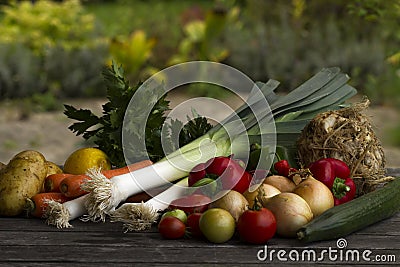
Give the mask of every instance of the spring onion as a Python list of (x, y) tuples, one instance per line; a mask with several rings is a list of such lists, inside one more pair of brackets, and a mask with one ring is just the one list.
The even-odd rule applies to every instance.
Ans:
[(44, 217), (46, 218), (46, 223), (49, 225), (53, 225), (59, 228), (69, 228), (73, 226), (68, 222), (80, 217), (86, 213), (86, 209), (84, 205), (84, 202), (86, 195), (82, 196), (63, 203), (52, 200), (48, 200), (46, 209), (44, 213)]
[(188, 189), (189, 191), (188, 185), (187, 178), (185, 178), (176, 183), (175, 185), (170, 187), (166, 190), (155, 196), (151, 199), (143, 203), (124, 203), (118, 208), (114, 211), (110, 213), (111, 222), (122, 222), (124, 227), (125, 231), (140, 231), (145, 230), (150, 228), (153, 222), (157, 220), (159, 216), (158, 212), (166, 209), (171, 201), (183, 196), (184, 196)]

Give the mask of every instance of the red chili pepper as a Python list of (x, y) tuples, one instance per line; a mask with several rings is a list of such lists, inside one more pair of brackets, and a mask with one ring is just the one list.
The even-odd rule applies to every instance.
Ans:
[(245, 192), (248, 188), (250, 184), (252, 176), (241, 166), (240, 161), (233, 159), (229, 157), (224, 157), (216, 157), (211, 159), (205, 163), (201, 163), (194, 167), (189, 174), (188, 181), (189, 186), (193, 186), (196, 182), (204, 178), (209, 178), (216, 179), (220, 177), (221, 184), (223, 189), (230, 189), (235, 190), (241, 193)]
[(283, 176), (288, 177), (289, 173), (290, 166), (288, 161), (286, 160), (280, 160), (275, 163), (274, 164), (274, 168), (278, 174)]
[(340, 178), (336, 178), (333, 186), (332, 191), (334, 196), (334, 200), (335, 206), (338, 205), (345, 203), (355, 198), (356, 192), (356, 186), (354, 182), (351, 178), (342, 179)]

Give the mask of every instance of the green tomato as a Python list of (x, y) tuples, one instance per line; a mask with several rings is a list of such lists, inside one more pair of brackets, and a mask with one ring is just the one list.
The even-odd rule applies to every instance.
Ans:
[(200, 229), (203, 234), (210, 242), (217, 243), (223, 243), (231, 239), (234, 234), (235, 230), (235, 220), (229, 212), (223, 209), (219, 208), (211, 208), (204, 212), (200, 218), (199, 225)]
[(175, 217), (182, 221), (185, 225), (187, 221), (187, 216), (185, 212), (183, 210), (179, 209), (173, 209), (173, 210), (165, 212), (162, 216), (161, 219), (168, 216)]

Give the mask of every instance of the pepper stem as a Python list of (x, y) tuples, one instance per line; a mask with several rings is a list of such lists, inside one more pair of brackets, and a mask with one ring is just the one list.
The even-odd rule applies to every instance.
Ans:
[(347, 185), (345, 184), (345, 180), (340, 178), (336, 177), (333, 184), (332, 188), (332, 192), (335, 198), (339, 199), (345, 196), (347, 192), (348, 192), (352, 189)]

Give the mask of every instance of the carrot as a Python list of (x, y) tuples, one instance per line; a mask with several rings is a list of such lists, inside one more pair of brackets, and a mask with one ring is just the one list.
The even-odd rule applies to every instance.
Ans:
[(26, 207), (25, 207), (28, 215), (31, 215), (35, 217), (42, 218), (44, 217), (44, 213), (48, 204), (47, 205), (47, 200), (52, 200), (56, 201), (60, 203), (63, 203), (70, 200), (71, 199), (58, 192), (47, 192), (45, 193), (39, 193), (30, 198), (27, 198), (26, 203)]
[(82, 174), (78, 175), (72, 175), (62, 180), (59, 187), (60, 192), (64, 194), (66, 196), (71, 198), (75, 198), (80, 196), (86, 194), (87, 192), (81, 189), (81, 184), (85, 182), (85, 180), (90, 179), (90, 177), (86, 175)]
[(114, 177), (115, 176), (124, 174), (149, 166), (153, 164), (153, 162), (149, 160), (141, 160), (143, 161), (136, 162), (124, 167), (119, 168), (115, 169), (108, 170), (102, 171), (102, 173), (105, 177), (110, 178)]
[[(81, 185), (87, 180), (91, 178), (86, 175), (72, 175), (62, 180), (59, 187), (60, 192), (66, 196), (71, 198), (75, 198), (80, 196), (86, 194), (87, 192), (81, 189)], [(128, 173), (131, 171), (137, 170), (148, 166), (154, 163), (149, 160), (144, 160), (129, 165), (121, 168), (114, 169), (102, 171), (102, 173), (105, 177), (110, 179), (112, 177)]]
[(60, 192), (59, 187), (63, 179), (72, 175), (73, 174), (60, 173), (56, 173), (58, 174), (52, 174), (46, 177), (44, 181), (44, 192)]

